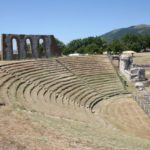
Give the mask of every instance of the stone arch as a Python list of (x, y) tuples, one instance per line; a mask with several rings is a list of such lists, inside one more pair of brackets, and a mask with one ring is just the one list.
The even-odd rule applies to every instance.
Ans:
[[(31, 58), (40, 58), (45, 57), (60, 56), (61, 52), (58, 48), (57, 45), (57, 44), (53, 35), (35, 35), (17, 34), (2, 34), (2, 41), (1, 39), (2, 45), (2, 60), (8, 60), (21, 59), (25, 59), (30, 57), (31, 55)], [(31, 48), (29, 53), (28, 52), (28, 50), (26, 53), (25, 47), (26, 39), (28, 39), (29, 37), (31, 44), (32, 52), (31, 54)], [(16, 50), (18, 51), (13, 52), (13, 44), (12, 40), (15, 39), (16, 39)], [(42, 47), (41, 50), (40, 49), (38, 53), (38, 47), (40, 39), (44, 40), (43, 41)], [(27, 57), (27, 53), (29, 54), (28, 56)]]
[(37, 45), (38, 49), (39, 57), (41, 58), (46, 57), (46, 41), (45, 37), (42, 37), (42, 36), (38, 38), (38, 47)]
[(28, 58), (32, 58), (33, 50), (33, 43), (31, 38), (30, 37), (26, 37), (25, 40), (25, 47), (26, 57)]
[(11, 46), (12, 56), (14, 60), (21, 58), (20, 57), (20, 47), (19, 40), (16, 36), (12, 36), (11, 39)]

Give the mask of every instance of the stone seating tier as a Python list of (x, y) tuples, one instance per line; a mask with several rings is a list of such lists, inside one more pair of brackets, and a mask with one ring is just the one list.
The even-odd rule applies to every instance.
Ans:
[[(71, 57), (66, 59), (65, 58), (49, 59), (43, 59), (35, 60), (24, 62), (1, 65), (0, 70), (1, 74), (0, 75), (0, 98), (5, 100), (9, 103), (22, 107), (26, 109), (29, 108), (35, 110), (41, 110), (40, 106), (48, 110), (53, 104), (63, 107), (84, 108), (93, 112), (95, 105), (101, 101), (101, 100), (106, 99), (112, 96), (121, 94), (126, 92), (121, 83), (112, 66), (107, 57), (98, 56), (93, 56), (89, 57), (81, 57), (76, 59)], [(106, 62), (109, 67), (103, 67), (101, 64)], [(91, 68), (87, 67), (83, 68), (84, 62), (88, 66), (92, 66)], [(70, 65), (76, 61), (78, 61), (78, 65)]]

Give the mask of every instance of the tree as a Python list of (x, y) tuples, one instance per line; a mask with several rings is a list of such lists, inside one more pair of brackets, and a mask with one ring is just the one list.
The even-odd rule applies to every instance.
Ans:
[(40, 57), (42, 57), (46, 54), (45, 53), (44, 43), (39, 43), (38, 48), (38, 52)]
[(90, 45), (86, 46), (85, 51), (85, 53), (94, 54), (95, 54), (99, 53), (99, 49), (98, 45), (94, 44), (96, 43), (91, 43), (93, 44), (88, 44)]
[(150, 48), (150, 35), (146, 35), (142, 36), (142, 42), (143, 48), (145, 51), (146, 48)]
[(113, 40), (112, 43), (109, 44), (107, 48), (107, 51), (110, 52), (114, 54), (118, 54), (123, 53), (121, 52), (125, 50), (125, 46), (122, 44), (120, 40)]
[(123, 42), (127, 49), (133, 50), (137, 52), (139, 52), (142, 48), (141, 42), (141, 38), (140, 35), (130, 34), (125, 35), (122, 39), (122, 43)]
[(87, 38), (74, 40), (69, 43), (68, 44), (65, 49), (63, 53), (66, 54), (74, 53), (76, 52), (84, 54), (87, 53), (93, 54), (96, 53), (102, 54), (104, 50), (104, 48), (105, 50), (107, 46), (106, 42), (101, 39), (101, 37), (89, 37)]
[(59, 49), (64, 53), (66, 46), (63, 42), (58, 39), (56, 39), (56, 42)]

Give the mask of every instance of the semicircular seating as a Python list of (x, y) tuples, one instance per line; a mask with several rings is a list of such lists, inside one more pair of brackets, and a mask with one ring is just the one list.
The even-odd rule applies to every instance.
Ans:
[(20, 106), (25, 107), (33, 107), (33, 109), (40, 109), (40, 107), (45, 107), (48, 109), (52, 104), (57, 105), (60, 107), (66, 107), (81, 108), (83, 107), (87, 110), (93, 111), (96, 104), (102, 100), (117, 95), (122, 94), (126, 92), (111, 63), (106, 56), (83, 56), (79, 57), (64, 57), (49, 59), (41, 59), (26, 61), (20, 61), (8, 64), (0, 65), (0, 99), (5, 99), (9, 103)]

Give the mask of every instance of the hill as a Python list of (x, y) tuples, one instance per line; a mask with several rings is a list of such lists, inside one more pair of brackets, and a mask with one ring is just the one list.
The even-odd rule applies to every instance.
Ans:
[(111, 31), (107, 33), (102, 35), (101, 37), (105, 40), (109, 42), (110, 42), (114, 39), (118, 39), (122, 37), (127, 34), (131, 33), (132, 34), (150, 34), (150, 25), (141, 24), (141, 25), (132, 26), (125, 28), (116, 29)]

